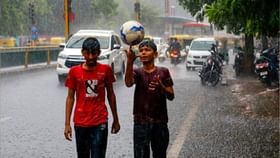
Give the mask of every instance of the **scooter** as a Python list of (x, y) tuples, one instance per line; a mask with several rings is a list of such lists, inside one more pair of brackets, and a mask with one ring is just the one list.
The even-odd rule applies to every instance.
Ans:
[(277, 57), (275, 50), (276, 49), (270, 48), (263, 51), (258, 59), (256, 59), (255, 68), (255, 72), (258, 76), (259, 80), (266, 84), (267, 86), (271, 86), (271, 83), (274, 82), (279, 82), (279, 69)]

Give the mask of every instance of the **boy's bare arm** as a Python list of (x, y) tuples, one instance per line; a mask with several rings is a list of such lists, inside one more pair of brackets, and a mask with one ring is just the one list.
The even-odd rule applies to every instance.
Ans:
[(168, 87), (163, 87), (163, 89), (165, 93), (168, 100), (173, 100), (175, 98), (174, 91), (172, 86)]
[(136, 56), (132, 50), (131, 51), (131, 47), (130, 49), (126, 51), (127, 61), (127, 65), (125, 75), (125, 83), (127, 87), (131, 87), (134, 83), (133, 68), (133, 63), (136, 57)]
[(66, 99), (65, 116), (65, 125), (64, 134), (66, 139), (71, 141), (72, 139), (72, 130), (70, 124), (72, 111), (75, 99), (74, 96), (75, 98), (74, 94), (75, 96), (75, 91), (71, 89), (68, 89), (68, 94)]
[(118, 133), (119, 129), (120, 131), (120, 126), (118, 116), (117, 110), (116, 97), (113, 89), (113, 85), (111, 84), (106, 87), (107, 92), (107, 96), (108, 100), (111, 110), (113, 117), (113, 122), (112, 126), (111, 133)]
[(162, 82), (159, 76), (157, 76), (157, 79), (158, 83), (160, 86), (162, 90), (162, 91), (166, 96), (168, 100), (173, 100), (175, 97), (174, 93), (173, 86), (165, 86)]
[(133, 61), (132, 63), (128, 62), (127, 61), (127, 65), (125, 75), (125, 83), (127, 87), (131, 87), (134, 83), (133, 70)]

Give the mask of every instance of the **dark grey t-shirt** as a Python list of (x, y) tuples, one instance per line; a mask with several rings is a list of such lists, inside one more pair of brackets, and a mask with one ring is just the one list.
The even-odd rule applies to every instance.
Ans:
[(159, 75), (162, 82), (166, 87), (173, 86), (173, 82), (168, 69), (163, 67), (155, 67), (154, 71), (150, 73), (145, 72), (143, 68), (134, 69), (134, 76), (136, 87), (135, 86), (134, 101), (134, 106), (133, 110), (134, 118), (134, 122), (138, 122), (145, 123), (143, 122), (160, 123), (167, 123), (168, 121), (166, 98), (165, 94), (162, 91), (160, 87), (158, 87), (153, 91), (149, 90), (148, 87), (149, 83), (153, 80), (154, 80), (157, 75)]

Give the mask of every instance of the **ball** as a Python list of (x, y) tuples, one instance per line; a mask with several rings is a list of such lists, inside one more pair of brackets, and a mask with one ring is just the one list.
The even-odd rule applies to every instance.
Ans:
[(143, 39), (145, 34), (144, 31), (144, 27), (139, 22), (132, 20), (130, 21), (128, 21), (123, 24), (122, 25), (120, 29), (120, 35), (123, 42), (128, 45), (136, 45), (140, 43)]

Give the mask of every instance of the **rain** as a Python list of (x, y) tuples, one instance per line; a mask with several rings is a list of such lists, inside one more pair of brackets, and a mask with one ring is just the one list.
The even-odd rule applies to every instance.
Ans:
[[(107, 31), (113, 36), (107, 39), (98, 37), (102, 43), (102, 52), (97, 61), (101, 63), (106, 62), (113, 70), (116, 80), (113, 85), (116, 96), (118, 113), (121, 128), (118, 134), (108, 134), (106, 157), (111, 158), (134, 158), (133, 145), (133, 103), (135, 86), (127, 88), (124, 80), (127, 62), (125, 50), (131, 48), (134, 52), (138, 52), (138, 45), (128, 46), (121, 36), (121, 26), (126, 22), (131, 20), (139, 22), (143, 26), (144, 32), (142, 40), (151, 40), (156, 43), (158, 55), (154, 60), (156, 67), (166, 67), (169, 71), (174, 83), (173, 87), (175, 95), (174, 101), (167, 101), (168, 117), (169, 141), (167, 152), (167, 158), (212, 157), (266, 157), (275, 158), (279, 157), (279, 28), (279, 6), (279, 1), (271, 0), (271, 8), (259, 0), (245, 4), (240, 0), (235, 1), (229, 0), (204, 0), (197, 2), (186, 0), (66, 0), (61, 1), (53, 0), (0, 0), (0, 151), (0, 157), (5, 158), (73, 158), (77, 157), (75, 134), (73, 129), (73, 141), (67, 141), (64, 136), (65, 118), (65, 103), (67, 95), (67, 87), (65, 87), (65, 78), (70, 68), (84, 62), (80, 47), (73, 48), (69, 45), (75, 43), (81, 32)], [(216, 52), (221, 59), (220, 67), (221, 71), (218, 75), (216, 85), (210, 84), (211, 78), (203, 78), (202, 69), (212, 60), (207, 60)], [(272, 75), (265, 79), (264, 74), (256, 66), (265, 52), (276, 58), (269, 60), (273, 68), (265, 70)], [(193, 50), (192, 43), (197, 40), (204, 40), (208, 37), (215, 40), (215, 51), (208, 44), (199, 45), (200, 50)], [(179, 55), (173, 60), (171, 44), (175, 38), (180, 46)], [(242, 50), (244, 57), (240, 72), (237, 72), (236, 57)], [(108, 118), (108, 128), (111, 132), (112, 116), (107, 99), (106, 104), (109, 113)], [(140, 58), (136, 58), (133, 67), (138, 68), (143, 66)], [(226, 5), (232, 5), (224, 8), (224, 13), (219, 10)], [(203, 51), (208, 55), (203, 54), (202, 47), (209, 47)], [(75, 58), (71, 55), (76, 50)], [(271, 21), (260, 21), (267, 18)], [(71, 126), (74, 125), (71, 118)]]

